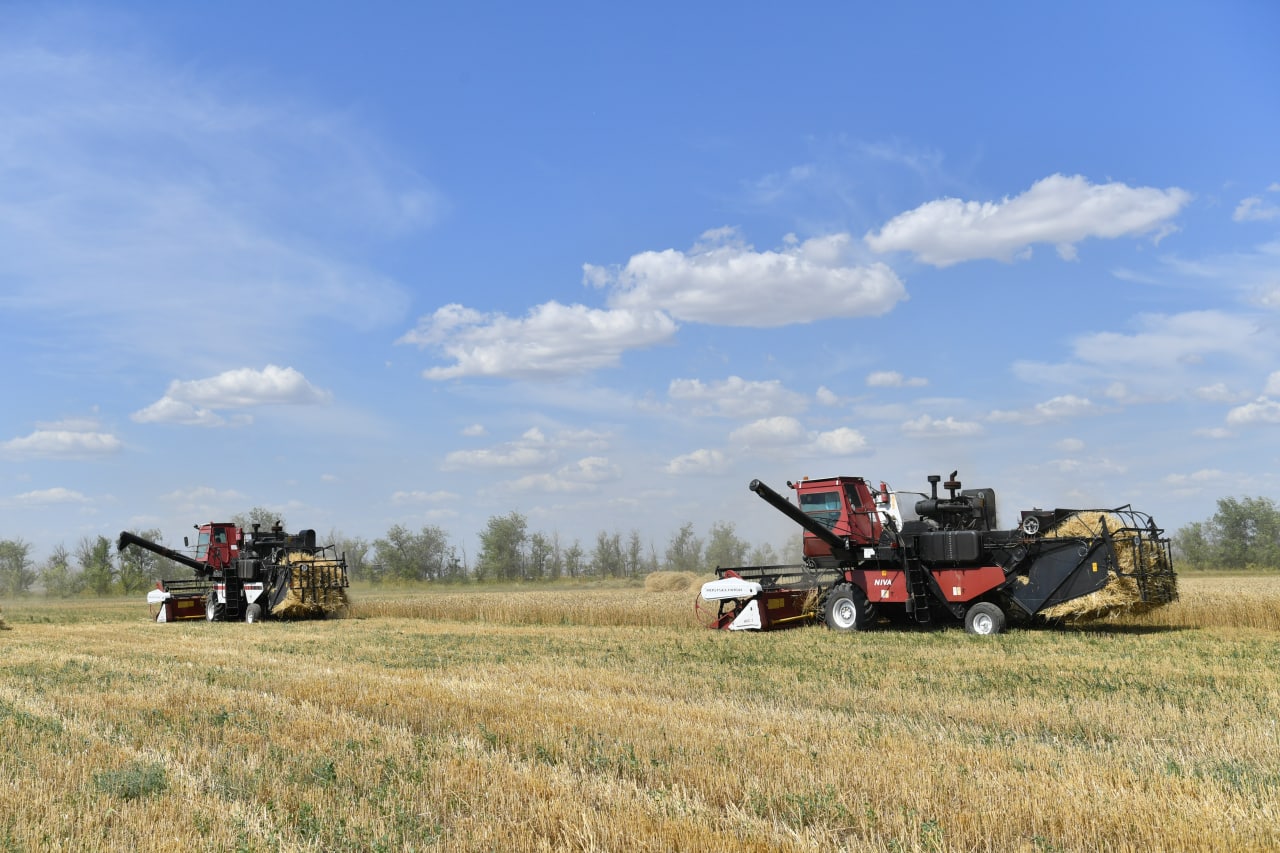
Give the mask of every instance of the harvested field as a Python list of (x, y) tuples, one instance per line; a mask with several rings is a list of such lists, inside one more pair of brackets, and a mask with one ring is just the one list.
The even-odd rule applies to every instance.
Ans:
[(353, 619), (286, 623), (149, 623), (142, 602), (5, 602), (10, 629), (0, 639), (0, 849), (418, 850), (1259, 850), (1280, 848), (1280, 684), (1280, 578), (1184, 578), (1181, 601), (1140, 617), (1060, 630), (1018, 630), (993, 638), (969, 637), (961, 629), (837, 634), (815, 626), (764, 634), (713, 632), (694, 626), (691, 591), (541, 589), (530, 591), (354, 592)]

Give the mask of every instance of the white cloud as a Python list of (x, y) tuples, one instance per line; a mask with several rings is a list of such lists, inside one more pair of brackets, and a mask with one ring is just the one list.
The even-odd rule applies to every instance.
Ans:
[(1100, 414), (1104, 409), (1088, 399), (1072, 395), (1063, 395), (1035, 405), (1031, 410), (1017, 411), (994, 410), (987, 416), (992, 422), (1031, 424), (1037, 424), (1076, 417)]
[(668, 316), (657, 310), (599, 310), (580, 305), (563, 305), (554, 301), (534, 307), (525, 318), (514, 318), (501, 314), (484, 314), (457, 304), (448, 305), (419, 320), (418, 326), (396, 342), (434, 348), (455, 362), (452, 366), (428, 368), (423, 374), (427, 379), (440, 380), (476, 376), (531, 378), (571, 375), (616, 365), (625, 351), (649, 347), (671, 339), (677, 326)]
[(1228, 430), (1221, 427), (1203, 428), (1193, 430), (1193, 435), (1217, 440), (1221, 440), (1230, 438), (1234, 435)]
[(759, 420), (731, 432), (729, 438), (730, 443), (744, 450), (781, 452), (785, 454), (796, 454), (805, 453), (826, 456), (844, 456), (860, 454), (869, 449), (868, 441), (863, 434), (851, 428), (843, 427), (827, 431), (808, 431), (797, 419), (787, 416), (776, 416)]
[(614, 308), (641, 311), (662, 311), (678, 320), (726, 326), (775, 327), (835, 318), (882, 316), (907, 297), (905, 288), (895, 273), (882, 262), (859, 267), (851, 259), (852, 240), (848, 234), (836, 234), (800, 241), (790, 235), (781, 249), (758, 251), (743, 242), (734, 228), (711, 230), (688, 253), (673, 249), (637, 253), (622, 268), (610, 269), (585, 263), (584, 282), (593, 286), (610, 288), (609, 304)]
[(1226, 421), (1230, 426), (1243, 426), (1259, 424), (1280, 424), (1280, 401), (1273, 400), (1266, 396), (1262, 396), (1250, 403), (1231, 409), (1228, 413)]
[(122, 442), (112, 434), (87, 430), (39, 429), (26, 436), (5, 441), (0, 446), (5, 455), (18, 458), (41, 457), (64, 458), (87, 458), (104, 456), (118, 452), (123, 446)]
[(1236, 403), (1248, 398), (1248, 392), (1230, 389), (1225, 382), (1218, 382), (1210, 385), (1198, 387), (1194, 392), (1195, 396), (1208, 402), (1223, 403)]
[(894, 388), (909, 387), (921, 387), (929, 385), (927, 379), (918, 377), (908, 378), (896, 371), (877, 371), (869, 374), (866, 379), (866, 384), (870, 387)]
[[(1135, 385), (1148, 396), (1155, 390), (1167, 395), (1181, 395), (1198, 386), (1193, 377), (1205, 364), (1226, 360), (1257, 367), (1274, 361), (1278, 349), (1276, 339), (1251, 316), (1214, 310), (1204, 310), (1171, 315), (1143, 314), (1134, 319), (1137, 331), (1131, 333), (1101, 332), (1081, 336), (1071, 341), (1072, 360), (1059, 364), (1019, 361), (1013, 367), (1016, 377), (1028, 382), (1043, 383), (1047, 381), (1074, 385), (1103, 382), (1120, 377), (1124, 379), (1122, 386)], [(1127, 402), (1137, 399), (1125, 386), (1113, 398)]]
[(793, 444), (805, 440), (807, 434), (804, 428), (798, 420), (789, 416), (776, 416), (757, 420), (730, 433), (730, 442), (747, 446), (775, 446)]
[(1055, 448), (1063, 452), (1070, 453), (1078, 453), (1085, 448), (1085, 444), (1082, 440), (1074, 438), (1065, 438), (1056, 443)]
[(1259, 221), (1267, 221), (1280, 216), (1280, 207), (1266, 202), (1261, 198), (1256, 196), (1243, 199), (1234, 210), (1232, 218), (1236, 222)]
[(814, 449), (824, 454), (835, 456), (849, 456), (864, 453), (869, 449), (869, 444), (865, 436), (856, 430), (844, 426), (830, 431), (819, 432), (813, 440), (812, 445)]
[(14, 504), (30, 506), (45, 506), (57, 504), (84, 504), (90, 502), (81, 492), (61, 487), (32, 491), (17, 495), (14, 499)]
[(391, 495), (390, 502), (394, 505), (407, 505), (452, 502), (459, 500), (461, 496), (452, 492), (441, 490), (430, 492), (417, 490), (397, 491)]
[(469, 437), (482, 437), (487, 435), (487, 430), (482, 424), (476, 423), (478, 424), (472, 424), (464, 428), (461, 432), (462, 435)]
[(1195, 485), (1222, 481), (1226, 476), (1223, 471), (1215, 469), (1202, 469), (1191, 474), (1170, 474), (1164, 477), (1164, 482), (1169, 485), (1179, 487), (1195, 484)]
[(820, 405), (829, 406), (835, 406), (840, 404), (841, 398), (832, 391), (824, 386), (820, 386), (815, 393), (815, 398)]
[(235, 490), (219, 490), (205, 485), (182, 490), (176, 490), (161, 497), (161, 502), (178, 514), (206, 519), (225, 513), (228, 517), (233, 512), (243, 511), (249, 500), (245, 495)]
[(918, 437), (969, 436), (980, 434), (984, 431), (980, 423), (973, 422), (957, 421), (954, 417), (950, 416), (942, 420), (937, 420), (926, 414), (902, 424), (902, 430), (907, 436)]
[(717, 473), (725, 470), (727, 460), (725, 454), (721, 450), (707, 449), (700, 449), (671, 459), (664, 468), (667, 474), (677, 475), (710, 473)]
[(1280, 396), (1280, 371), (1275, 371), (1270, 374), (1266, 383), (1263, 394), (1268, 395)]
[(717, 416), (733, 418), (757, 418), (776, 412), (797, 412), (805, 409), (806, 401), (802, 395), (789, 391), (777, 380), (749, 381), (737, 376), (731, 376), (724, 380), (708, 383), (695, 379), (675, 379), (669, 384), (668, 395), (671, 399), (694, 404), (693, 413), (700, 416)]
[(608, 434), (586, 429), (558, 431), (553, 437), (548, 437), (538, 426), (527, 429), (518, 439), (489, 448), (453, 451), (447, 454), (442, 465), (443, 470), (464, 470), (471, 467), (486, 468), (529, 468), (554, 463), (559, 459), (561, 451), (573, 449), (602, 450), (608, 446)]
[(1075, 258), (1075, 244), (1088, 238), (1114, 238), (1162, 231), (1191, 198), (1183, 189), (1133, 188), (1119, 182), (1092, 186), (1084, 177), (1055, 174), (1038, 181), (1022, 195), (997, 202), (967, 202), (952, 198), (936, 200), (894, 217), (877, 233), (865, 235), (866, 244), (876, 252), (910, 251), (925, 263), (940, 267), (975, 259), (1011, 260), (1037, 243), (1054, 245), (1065, 259)]
[(294, 369), (269, 365), (262, 370), (247, 368), (228, 371), (206, 379), (171, 382), (163, 398), (131, 415), (132, 420), (141, 423), (163, 423), (206, 426), (221, 426), (229, 421), (214, 413), (214, 409), (245, 408), (263, 405), (317, 405), (329, 403), (332, 395), (311, 385), (301, 373)]
[(517, 491), (535, 491), (555, 493), (570, 492), (593, 492), (598, 490), (601, 484), (618, 480), (622, 476), (620, 467), (603, 457), (585, 457), (552, 473), (541, 473), (528, 475), (504, 484), (506, 488)]

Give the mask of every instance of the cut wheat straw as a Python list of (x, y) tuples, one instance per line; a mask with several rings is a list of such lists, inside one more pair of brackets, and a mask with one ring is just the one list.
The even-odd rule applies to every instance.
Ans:
[[(1048, 619), (1078, 622), (1112, 617), (1122, 613), (1139, 614), (1148, 612), (1177, 598), (1176, 576), (1167, 564), (1164, 550), (1141, 538), (1138, 532), (1127, 526), (1122, 518), (1114, 513), (1095, 511), (1082, 511), (1069, 516), (1047, 533), (1046, 538), (1070, 538), (1093, 539), (1101, 536), (1104, 526), (1111, 534), (1116, 556), (1116, 568), (1108, 571), (1107, 583), (1097, 591), (1059, 604), (1042, 611), (1041, 615)], [(1145, 596), (1136, 575), (1142, 575), (1147, 588)]]

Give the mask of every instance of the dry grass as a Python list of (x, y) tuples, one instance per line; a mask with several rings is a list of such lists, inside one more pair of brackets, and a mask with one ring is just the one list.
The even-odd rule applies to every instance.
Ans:
[[(6, 612), (13, 629), (0, 640), (0, 850), (500, 850), (925, 851), (1264, 850), (1280, 848), (1279, 617), (1265, 628), (1232, 626), (1236, 613), (1280, 612), (1280, 578), (1191, 579), (1179, 603), (1128, 622), (976, 638), (957, 630), (839, 634), (815, 627), (761, 634), (713, 632), (693, 626), (692, 594), (612, 590), (356, 595), (356, 619), (297, 623), (149, 623), (139, 602), (17, 602)], [(1172, 627), (1151, 621), (1165, 617), (1198, 624)]]

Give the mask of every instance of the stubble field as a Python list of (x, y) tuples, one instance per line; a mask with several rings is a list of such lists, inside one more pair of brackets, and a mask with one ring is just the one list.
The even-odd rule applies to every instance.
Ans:
[(5, 601), (0, 648), (0, 850), (938, 850), (1268, 850), (1280, 845), (1280, 578), (1184, 578), (1181, 602), (1143, 617), (1084, 628), (1015, 630), (994, 638), (972, 638), (959, 629), (841, 635), (815, 626), (762, 634), (715, 633), (695, 625), (691, 592), (653, 593), (641, 588), (355, 592), (354, 618), (310, 623), (151, 623), (139, 601)]

